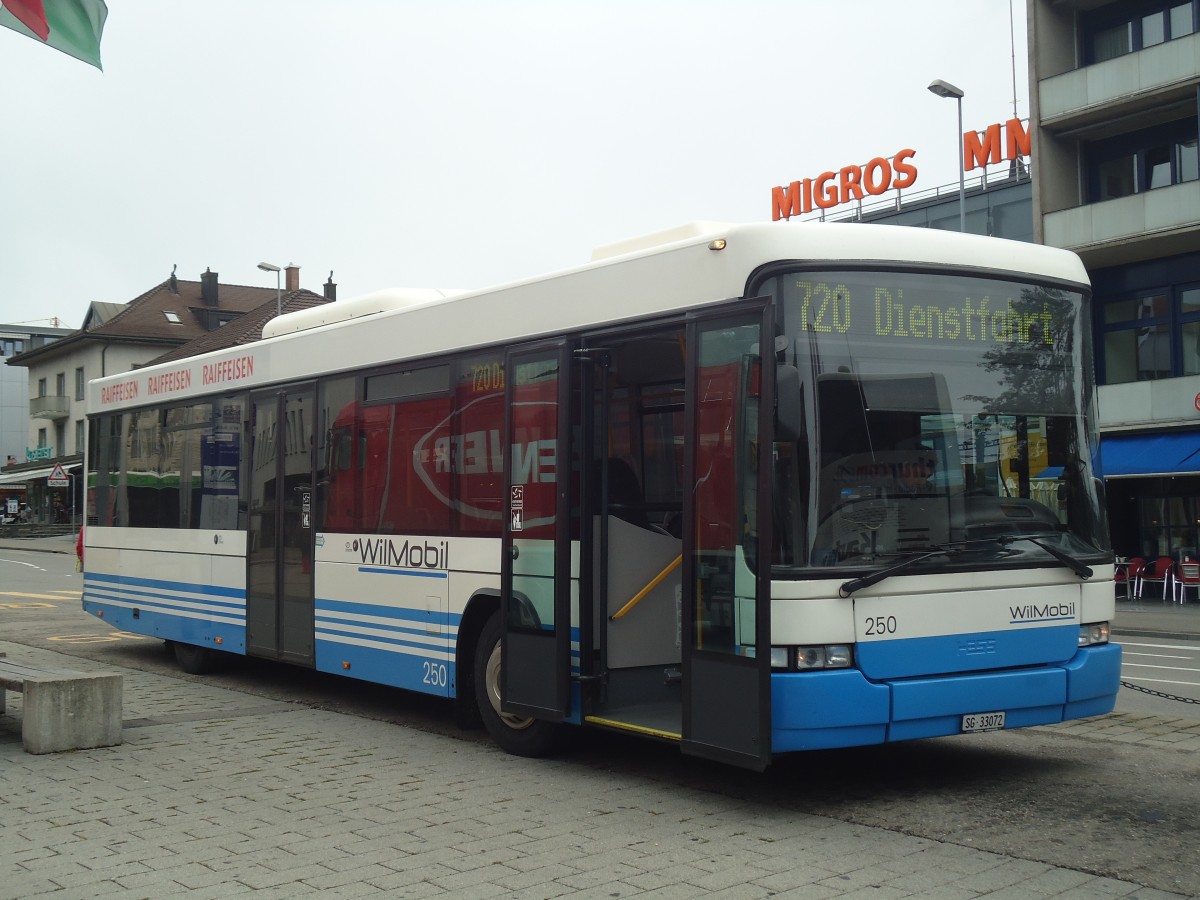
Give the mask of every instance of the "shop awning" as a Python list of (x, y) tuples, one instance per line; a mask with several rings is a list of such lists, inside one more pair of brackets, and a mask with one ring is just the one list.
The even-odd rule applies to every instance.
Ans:
[[(0, 473), (0, 485), (25, 483), (48, 477), (55, 467), (48, 467), (18, 472)], [(68, 473), (72, 473), (80, 468), (78, 464), (63, 466)]]
[(1172, 433), (1103, 436), (1101, 442), (1101, 456), (1104, 478), (1166, 476), (1186, 474), (1200, 474), (1200, 432), (1183, 431)]

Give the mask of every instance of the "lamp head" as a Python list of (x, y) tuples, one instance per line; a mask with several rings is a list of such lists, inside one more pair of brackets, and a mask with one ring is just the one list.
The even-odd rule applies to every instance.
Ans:
[(273, 272), (277, 273), (281, 271), (281, 268), (275, 265), (265, 262), (260, 262), (257, 266), (260, 270)]
[(928, 90), (936, 95), (940, 97), (947, 98), (962, 99), (965, 93), (960, 89), (952, 84), (941, 79), (937, 79), (930, 83)]

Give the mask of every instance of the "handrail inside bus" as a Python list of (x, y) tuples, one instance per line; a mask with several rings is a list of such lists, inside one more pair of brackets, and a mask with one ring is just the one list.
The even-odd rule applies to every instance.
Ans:
[(610, 617), (609, 621), (616, 621), (625, 615), (631, 610), (655, 588), (675, 569), (680, 566), (682, 559), (682, 553), (671, 562), (642, 589), (619, 610)]

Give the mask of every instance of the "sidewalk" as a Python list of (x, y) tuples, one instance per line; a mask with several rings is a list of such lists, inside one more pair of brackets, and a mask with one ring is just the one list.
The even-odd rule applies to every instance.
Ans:
[[(246, 692), (203, 679), (164, 675), (0, 640), (0, 650), (33, 664), (92, 671), (120, 671), (124, 677), (124, 743), (117, 747), (35, 756), (23, 752), (18, 731), (23, 696), (9, 693), (9, 710), (0, 723), (0, 900), (46, 894), (64, 898), (177, 895), (220, 898), (254, 892), (264, 899), (302, 895), (549, 898), (571, 896), (594, 900), (644, 893), (665, 900), (706, 895), (752, 900), (774, 896), (884, 896), (898, 900), (925, 898), (1037, 897), (1070, 900), (1095, 897), (1165, 900), (1200, 894), (1200, 882), (1186, 863), (1176, 892), (1139, 887), (1137, 877), (1154, 883), (1155, 860), (1108, 878), (1081, 863), (1075, 869), (969, 846), (971, 840), (935, 839), (805, 812), (803, 793), (784, 803), (769, 799), (789, 783), (729, 774), (751, 798), (711, 786), (721, 780), (696, 765), (680, 780), (673, 761), (623, 774), (604, 756), (530, 760), (504, 755), (477, 732), (451, 736)], [(1049, 729), (1110, 745), (1114, 754), (1140, 748), (1200, 753), (1200, 722), (1116, 713)], [(1200, 611), (1147, 602), (1122, 614), (1139, 623), (1191, 628)], [(0, 543), (0, 548), (74, 554), (71, 537)]]
[[(217, 898), (255, 892), (264, 900), (311, 894), (345, 897), (549, 898), (570, 896), (591, 900), (644, 894), (668, 900), (704, 895), (753, 900), (774, 896), (929, 898), (1033, 897), (1072, 900), (1089, 897), (1165, 900), (1191, 895), (1197, 884), (1184, 864), (1176, 892), (1146, 888), (1127, 880), (969, 846), (970, 841), (939, 840), (805, 812), (800, 795), (794, 804), (771, 802), (772, 783), (733, 773), (740, 790), (713, 790), (713, 776), (697, 763), (690, 778), (611, 770), (605, 758), (524, 759), (505, 755), (480, 738), (461, 739), (253, 695), (206, 682), (119, 668), (124, 676), (124, 745), (36, 757), (22, 751), (17, 729), (22, 697), (11, 693), (9, 715), (0, 717), (0, 900), (46, 894), (67, 898), (188, 895)], [(110, 665), (0, 641), (0, 649), (34, 663), (112, 672)], [(1161, 746), (1162, 736), (1144, 727), (1111, 740)]]
[[(1112, 630), (1115, 635), (1158, 637), (1200, 640), (1200, 602), (1193, 601), (1181, 604), (1150, 597), (1140, 601), (1118, 598)], [(52, 537), (21, 539), (0, 539), (0, 549), (6, 549), (73, 554), (75, 550), (75, 535), (62, 535)]]

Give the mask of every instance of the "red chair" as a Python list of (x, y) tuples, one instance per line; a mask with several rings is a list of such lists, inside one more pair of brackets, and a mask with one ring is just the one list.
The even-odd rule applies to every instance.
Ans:
[(1175, 563), (1172, 558), (1163, 556), (1156, 559), (1146, 564), (1139, 575), (1135, 585), (1135, 596), (1140, 600), (1143, 596), (1146, 584), (1162, 584), (1161, 594), (1164, 602), (1167, 598), (1168, 591), (1172, 583)]
[(1173, 599), (1182, 604), (1186, 602), (1186, 590), (1190, 588), (1197, 591), (1197, 600), (1200, 601), (1200, 561), (1185, 559), (1177, 565), (1173, 578), (1174, 587)]
[(1141, 557), (1131, 557), (1123, 564), (1118, 564), (1115, 569), (1114, 578), (1117, 587), (1123, 589), (1125, 599), (1130, 599), (1133, 595), (1137, 580), (1145, 565), (1145, 560)]

